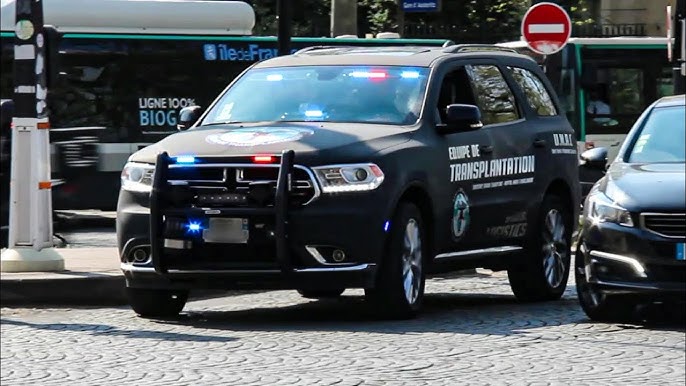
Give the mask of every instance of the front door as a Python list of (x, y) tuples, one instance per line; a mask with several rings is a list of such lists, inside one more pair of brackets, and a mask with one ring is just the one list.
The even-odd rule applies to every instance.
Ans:
[[(439, 137), (440, 158), (449, 164), (446, 183), (441, 184), (440, 196), (437, 200), (440, 207), (437, 218), (436, 243), (439, 254), (481, 248), (486, 241), (485, 232), (489, 210), (486, 196), (482, 194), (484, 175), (493, 156), (495, 147), (488, 130), (478, 129), (477, 130), (445, 134)], [(445, 121), (446, 107), (453, 103), (476, 105), (473, 92), (465, 66), (456, 62), (444, 73), (435, 109), (436, 121), (440, 123)]]

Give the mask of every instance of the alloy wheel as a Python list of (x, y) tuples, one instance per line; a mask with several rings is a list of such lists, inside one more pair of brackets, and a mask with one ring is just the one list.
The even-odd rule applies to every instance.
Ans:
[(545, 220), (545, 225), (543, 228), (543, 245), (544, 271), (547, 283), (553, 288), (557, 288), (563, 281), (566, 268), (564, 263), (567, 259), (568, 249), (568, 242), (566, 236), (566, 229), (562, 213), (556, 209), (551, 209), (547, 214)]
[(422, 251), (421, 238), (419, 226), (415, 219), (410, 219), (406, 225), (405, 229), (402, 262), (402, 273), (404, 294), (408, 304), (414, 304), (417, 300), (420, 290), (422, 271)]

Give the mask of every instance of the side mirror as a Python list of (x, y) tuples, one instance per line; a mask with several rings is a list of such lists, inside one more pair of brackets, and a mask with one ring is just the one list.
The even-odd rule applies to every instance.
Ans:
[(481, 116), (480, 110), (477, 106), (464, 104), (451, 104), (446, 107), (446, 122), (437, 126), (439, 132), (445, 134), (457, 132), (470, 131), (476, 130), (482, 127)]
[(581, 161), (581, 166), (587, 167), (587, 168), (605, 171), (608, 160), (607, 157), (608, 152), (606, 147), (599, 147), (597, 148), (590, 149), (584, 152), (580, 155)]
[(194, 124), (199, 118), (202, 113), (201, 107), (196, 105), (182, 108), (179, 113), (179, 117), (177, 126), (177, 130), (181, 131), (186, 130)]

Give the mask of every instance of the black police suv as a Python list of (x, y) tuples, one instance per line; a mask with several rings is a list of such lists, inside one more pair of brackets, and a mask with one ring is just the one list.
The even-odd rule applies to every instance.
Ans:
[(507, 271), (516, 298), (532, 302), (559, 298), (566, 287), (570, 263), (570, 245), (580, 202), (576, 146), (573, 131), (561, 110), (552, 88), (535, 62), (524, 56), (487, 46), (454, 45), (440, 48), (414, 47), (361, 48), (357, 47), (315, 47), (255, 64), (239, 75), (202, 114), (199, 107), (184, 108), (179, 132), (133, 154), (123, 170), (117, 220), (118, 244), (132, 309), (142, 316), (170, 316), (181, 312), (191, 288), (246, 289), (296, 289), (307, 298), (335, 297), (348, 288), (363, 288), (367, 299), (388, 317), (413, 317), (421, 309), (426, 273), (481, 267)]
[[(682, 304), (686, 298), (686, 264), (685, 255), (686, 233), (686, 125), (685, 95), (661, 98), (647, 108), (635, 124), (622, 145), (618, 155), (608, 167), (606, 175), (594, 185), (585, 201), (583, 217), (575, 263), (575, 276), (579, 301), (587, 316), (594, 320), (605, 321), (625, 321), (633, 318), (636, 305), (643, 303), (674, 301)], [(607, 148), (596, 148), (585, 152), (580, 156), (585, 167), (605, 170), (607, 163)]]

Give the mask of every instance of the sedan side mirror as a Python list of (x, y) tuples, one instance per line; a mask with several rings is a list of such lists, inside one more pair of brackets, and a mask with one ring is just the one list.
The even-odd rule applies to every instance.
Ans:
[(581, 161), (581, 166), (587, 167), (587, 168), (605, 171), (608, 160), (607, 157), (608, 152), (607, 148), (603, 147), (596, 148), (590, 149), (584, 152), (580, 155)]
[(201, 106), (194, 105), (182, 108), (179, 113), (179, 118), (177, 126), (177, 130), (181, 131), (186, 130), (190, 127), (199, 119), (202, 113)]
[(484, 126), (481, 120), (481, 114), (479, 109), (476, 105), (460, 104), (451, 104), (446, 107), (446, 122), (437, 126), (440, 133), (446, 134), (458, 132), (471, 131), (476, 130)]

